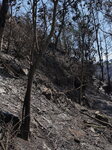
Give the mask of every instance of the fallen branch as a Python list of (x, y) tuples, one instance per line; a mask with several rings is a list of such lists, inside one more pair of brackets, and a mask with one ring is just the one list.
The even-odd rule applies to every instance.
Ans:
[(8, 70), (9, 74), (10, 74), (14, 77), (17, 78), (19, 75), (10, 65), (5, 63), (6, 62), (3, 62), (3, 66)]
[(85, 125), (89, 127), (100, 128), (105, 128), (105, 126), (101, 126), (96, 124), (90, 123), (85, 123)]
[(101, 120), (91, 116), (88, 114), (81, 111), (80, 110), (81, 113), (91, 118), (92, 119), (96, 120), (98, 122), (104, 126), (108, 126), (108, 127), (112, 128), (112, 125), (111, 124)]

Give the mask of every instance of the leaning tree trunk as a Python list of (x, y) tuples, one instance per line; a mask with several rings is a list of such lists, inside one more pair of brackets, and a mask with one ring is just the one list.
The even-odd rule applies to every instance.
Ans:
[(21, 133), (20, 132), (21, 136), (24, 140), (28, 140), (30, 129), (30, 109), (31, 97), (31, 93), (33, 81), (34, 76), (36, 68), (36, 65), (37, 67), (40, 60), (41, 56), (40, 54), (35, 61), (30, 65), (29, 75), (28, 76), (27, 89), (25, 95), (23, 107), (22, 112), (22, 118)]
[(8, 8), (8, 0), (3, 0), (2, 5), (0, 11), (0, 50), (2, 48), (1, 43), (2, 45), (2, 38), (5, 25), (6, 17), (8, 10), (9, 6)]
[(37, 8), (37, 4), (36, 2), (36, 6), (35, 3), (36, 1), (34, 0), (33, 2), (33, 4), (34, 2), (32, 10), (33, 12), (32, 18), (33, 22), (33, 47), (31, 53), (30, 68), (28, 76), (27, 89), (25, 95), (23, 107), (22, 112), (22, 118), (21, 133), (20, 133), (22, 137), (24, 140), (28, 140), (30, 129), (30, 109), (31, 97), (31, 93), (32, 87), (34, 76), (36, 69), (36, 67), (38, 63), (40, 58), (37, 55), (36, 51), (38, 51), (37, 43), (36, 34), (37, 33), (36, 30), (36, 16)]
[(57, 8), (58, 0), (54, 1), (53, 17), (52, 22), (50, 34), (48, 36), (45, 42), (42, 46), (42, 48), (39, 47), (37, 38), (35, 37), (37, 36), (36, 31), (37, 31), (36, 26), (37, 5), (37, 1), (36, 0), (32, 1), (34, 2), (32, 10), (33, 12), (33, 17), (32, 15), (33, 23), (33, 32), (34, 30), (33, 39), (34, 37), (33, 42), (34, 42), (33, 44), (33, 48), (31, 52), (31, 60), (30, 69), (28, 77), (27, 88), (24, 101), (22, 112), (22, 120), (21, 131), (21, 135), (23, 139), (28, 140), (30, 128), (30, 110), (31, 96), (31, 92), (33, 81), (34, 76), (36, 69), (36, 67), (38, 67), (40, 60), (42, 56), (42, 53), (45, 52), (48, 46), (53, 35), (53, 34), (55, 27), (56, 12)]

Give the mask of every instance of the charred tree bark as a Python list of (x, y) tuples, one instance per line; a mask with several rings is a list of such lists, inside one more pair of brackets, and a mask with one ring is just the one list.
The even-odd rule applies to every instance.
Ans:
[(54, 1), (53, 4), (54, 2), (53, 16), (51, 28), (50, 34), (48, 36), (44, 44), (43, 42), (43, 45), (39, 46), (37, 36), (36, 22), (37, 14), (37, 2), (39, 1), (35, 0), (33, 2), (32, 12), (33, 28), (33, 47), (31, 53), (31, 61), (29, 73), (28, 77), (27, 88), (25, 96), (24, 101), (22, 112), (22, 118), (21, 133), (20, 133), (22, 138), (25, 140), (28, 140), (29, 135), (30, 131), (30, 109), (31, 97), (31, 93), (33, 81), (34, 76), (36, 69), (39, 64), (40, 60), (42, 56), (43, 52), (45, 52), (48, 46), (53, 35), (53, 34), (55, 27), (56, 12), (57, 8), (58, 0)]
[(66, 9), (66, 0), (65, 0), (63, 4), (63, 8), (62, 17), (61, 23), (58, 34), (56, 37), (55, 46), (55, 50), (57, 47), (57, 43), (58, 45), (59, 38), (63, 29), (65, 20), (66, 12), (67, 12)]
[(8, 43), (6, 51), (8, 54), (10, 46), (11, 42), (12, 30), (12, 16), (13, 10), (11, 4), (11, 0), (10, 3), (10, 15), (11, 21), (9, 23), (9, 32), (8, 39)]
[(104, 81), (104, 73), (103, 60), (101, 55), (99, 42), (98, 35), (98, 29), (96, 29), (95, 33), (96, 31), (96, 39), (97, 47), (99, 58), (101, 71), (101, 80)]
[(21, 133), (20, 133), (22, 138), (25, 140), (28, 140), (30, 129), (30, 109), (31, 97), (31, 93), (33, 81), (34, 76), (36, 69), (36, 68), (38, 65), (39, 61), (41, 57), (41, 55), (39, 55), (35, 61), (34, 60), (33, 64), (30, 65), (29, 75), (28, 76), (27, 89), (25, 95), (23, 107), (22, 112), (22, 122), (21, 129)]
[(106, 38), (104, 35), (105, 45), (106, 52), (105, 53), (106, 59), (106, 63), (107, 75), (108, 85), (110, 92), (111, 90), (111, 86), (110, 75), (109, 64), (108, 55), (108, 51)]
[(85, 37), (83, 33), (82, 33), (81, 37), (82, 36), (81, 38), (83, 39), (81, 41), (83, 42), (79, 44), (81, 52), (81, 83), (80, 92), (79, 103), (80, 105), (82, 100), (83, 94), (83, 89), (84, 75), (84, 48), (83, 50), (84, 46), (84, 39)]
[(8, 0), (3, 0), (2, 5), (0, 11), (0, 50), (2, 48), (1, 43), (2, 45), (2, 38), (5, 25), (6, 19), (7, 14), (9, 6), (8, 5)]
[(39, 57), (37, 55), (37, 51), (39, 51), (38, 47), (36, 46), (38, 46), (36, 35), (37, 37), (36, 26), (36, 21), (37, 5), (37, 0), (33, 0), (32, 14), (33, 26), (32, 25), (33, 33), (33, 47), (31, 51), (30, 64), (30, 68), (28, 76), (27, 87), (27, 89), (25, 95), (23, 107), (22, 112), (22, 118), (21, 133), (20, 132), (21, 137), (25, 140), (28, 140), (29, 135), (30, 131), (30, 113), (31, 97), (31, 93), (32, 87), (34, 76), (36, 69), (37, 64), (39, 61)]
[(100, 47), (99, 38), (99, 26), (100, 22), (99, 24), (99, 18), (97, 10), (96, 9), (96, 13), (94, 12), (93, 7), (91, 7), (91, 11), (93, 19), (94, 26), (95, 30), (95, 36), (96, 40), (97, 50), (99, 58), (99, 63), (101, 71), (101, 80), (104, 81), (104, 70), (103, 61), (102, 52)]

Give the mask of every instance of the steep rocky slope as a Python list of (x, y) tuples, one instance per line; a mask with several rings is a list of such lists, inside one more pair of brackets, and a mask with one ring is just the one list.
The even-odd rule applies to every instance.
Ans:
[[(35, 76), (32, 92), (31, 111), (31, 128), (29, 141), (25, 141), (18, 137), (15, 137), (11, 139), (12, 135), (8, 133), (8, 136), (4, 136), (2, 140), (0, 140), (2, 150), (3, 146), (9, 145), (9, 149), (20, 150), (81, 150), (112, 150), (112, 120), (111, 115), (112, 113), (110, 108), (110, 112), (107, 106), (112, 107), (111, 99), (104, 95), (100, 93), (92, 86), (88, 86), (88, 90), (86, 90), (86, 94), (90, 108), (85, 107), (80, 105), (73, 101), (78, 97), (76, 92), (73, 99), (68, 98), (65, 92), (64, 86), (66, 90), (70, 89), (71, 83), (68, 81), (71, 81), (71, 77), (69, 75), (69, 71), (66, 66), (64, 71), (62, 70), (63, 62), (61, 64), (56, 60), (55, 66), (57, 70), (54, 67), (52, 61), (49, 56), (49, 62), (43, 63), (41, 65)], [(5, 112), (9, 112), (21, 118), (21, 112), (26, 88), (27, 76), (20, 76), (15, 78), (12, 74), (10, 75), (10, 71), (5, 68), (1, 62), (0, 73), (0, 110)], [(106, 114), (102, 119), (107, 118), (108, 122), (104, 123), (105, 120), (101, 121), (96, 118), (96, 114)], [(9, 125), (8, 128), (4, 128), (11, 130)], [(48, 67), (46, 69), (45, 63)], [(57, 73), (57, 80), (55, 75)], [(64, 77), (65, 73), (67, 75)], [(67, 78), (68, 82), (66, 83)]]

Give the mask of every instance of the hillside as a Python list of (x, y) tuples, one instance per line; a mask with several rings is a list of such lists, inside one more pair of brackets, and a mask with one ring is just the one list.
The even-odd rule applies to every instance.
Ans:
[[(112, 150), (112, 64), (111, 55), (112, 35), (111, 31), (112, 15), (112, 2), (109, 0), (55, 0), (1, 0), (0, 3), (0, 150)], [(105, 60), (110, 60), (110, 62), (105, 62)]]
[[(80, 65), (75, 63), (75, 66), (72, 67), (72, 71), (70, 71), (71, 60), (63, 54), (56, 52), (55, 58), (53, 54), (47, 54), (42, 60), (39, 67), (36, 72), (35, 79), (33, 83), (32, 95), (31, 106), (31, 123), (30, 136), (29, 141), (25, 141), (22, 139), (11, 134), (11, 130), (12, 128), (10, 124), (5, 124), (5, 131), (2, 123), (1, 126), (5, 133), (2, 140), (0, 140), (1, 146), (1, 150), (4, 146), (8, 145), (8, 149), (13, 150), (63, 150), (112, 150), (112, 99), (108, 96), (100, 92), (94, 84), (88, 82), (85, 94), (86, 99), (83, 101), (82, 106), (76, 103), (78, 98), (78, 92), (74, 91), (72, 86), (74, 67), (76, 71), (76, 68)], [(0, 62), (0, 100), (1, 98), (0, 107), (0, 111), (10, 113), (17, 116), (21, 119), (21, 113), (26, 87), (27, 80), (27, 76), (20, 71), (17, 74), (17, 65), (23, 70), (24, 66), (22, 61), (17, 60), (12, 56), (2, 53), (2, 58)], [(78, 76), (77, 71), (74, 76), (76, 77)], [(74, 86), (77, 86), (76, 82), (74, 82)]]

